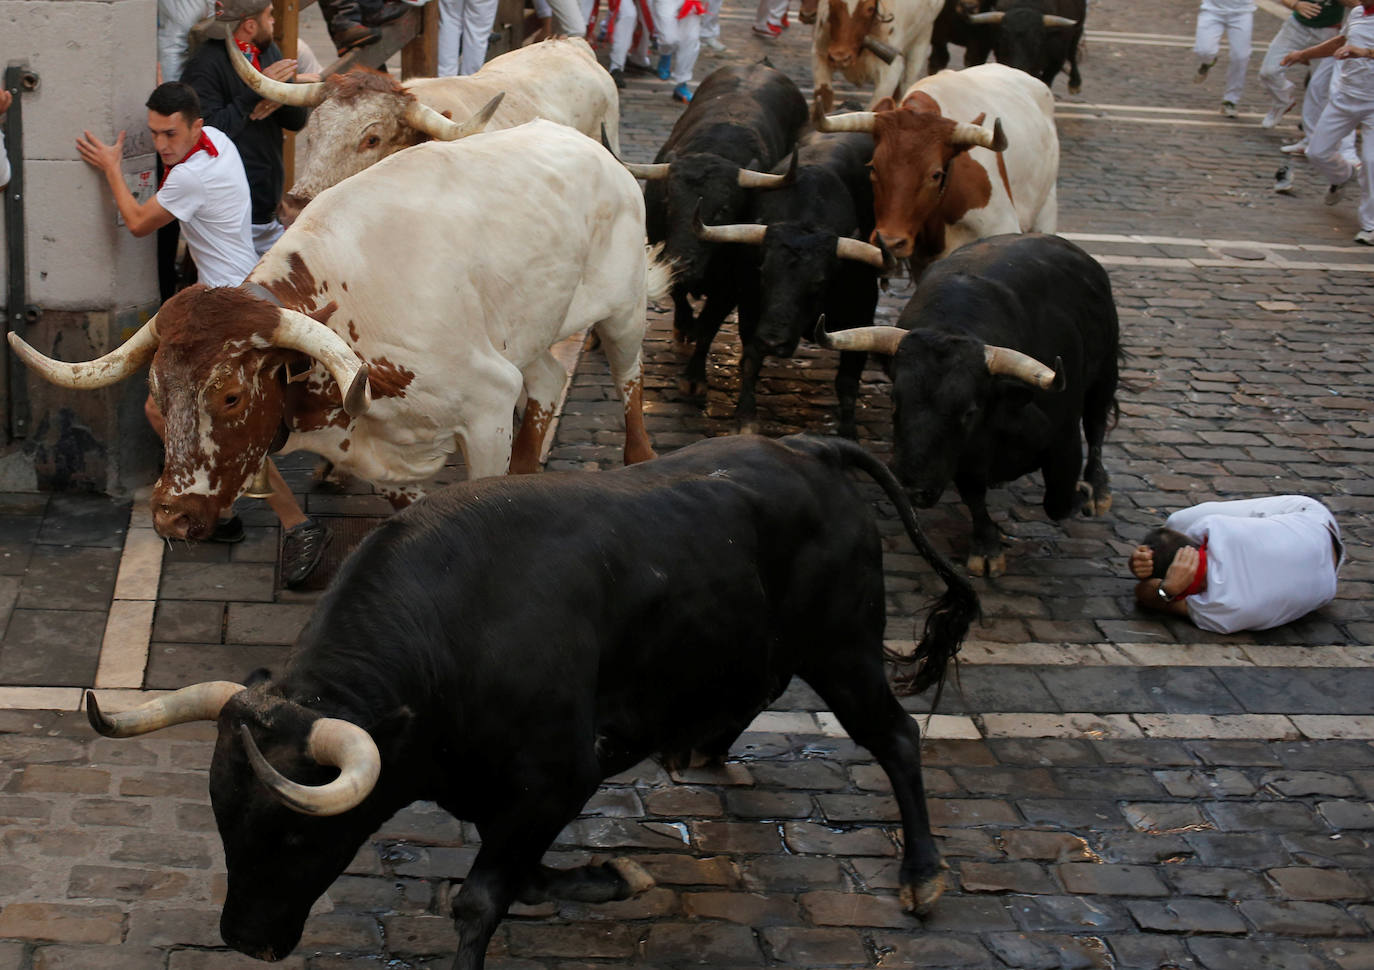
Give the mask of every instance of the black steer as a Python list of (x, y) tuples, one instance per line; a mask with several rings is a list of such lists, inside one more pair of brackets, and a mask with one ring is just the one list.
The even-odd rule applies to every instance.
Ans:
[[(917, 281), (915, 294), (900, 315), (898, 327), (876, 327), (818, 336), (835, 348), (890, 354), (894, 401), (894, 470), (922, 507), (934, 504), (951, 478), (973, 518), (968, 567), (975, 574), (999, 575), (1006, 567), (998, 530), (987, 513), (986, 488), (1040, 469), (1045, 485), (1043, 508), (1053, 520), (1070, 515), (1080, 494), (1084, 514), (1102, 514), (1111, 507), (1111, 494), (1100, 454), (1107, 427), (1116, 410), (1119, 354), (1118, 320), (1107, 272), (1081, 248), (1052, 234), (1008, 234), (973, 242), (930, 266)], [(1084, 465), (1079, 423), (1089, 445)]]
[(1074, 95), (1080, 91), (1082, 82), (1077, 63), (1079, 45), (1083, 35), (1087, 0), (999, 0), (994, 11), (976, 14), (968, 18), (970, 24), (995, 25), (996, 33), (993, 50), (999, 62), (1033, 75), (1050, 87), (1067, 60), (1069, 64), (1068, 91)]
[[(684, 390), (693, 394), (706, 391), (706, 366), (711, 342), (739, 298), (734, 268), (719, 253), (719, 247), (700, 241), (693, 230), (693, 214), (712, 224), (739, 222), (750, 204), (749, 188), (768, 188), (785, 184), (787, 176), (768, 172), (792, 150), (808, 116), (807, 105), (795, 82), (763, 61), (750, 66), (718, 68), (701, 82), (690, 105), (680, 116), (652, 165), (625, 165), (635, 176), (645, 179), (646, 229), (650, 243), (666, 243), (661, 257), (673, 263), (674, 332), (680, 346), (696, 342), (684, 375)], [(706, 298), (699, 318), (695, 319), (689, 296)]]
[(454, 970), (480, 969), (492, 934), (512, 902), (561, 898), (595, 901), (623, 898), (653, 883), (628, 859), (563, 871), (540, 866), (545, 850), (606, 778), (657, 752), (681, 764), (695, 752), (722, 757), (738, 734), (799, 675), (817, 691), (855, 740), (870, 749), (889, 776), (904, 828), (899, 897), (909, 911), (924, 912), (944, 888), (940, 859), (928, 827), (916, 726), (884, 680), (882, 545), (872, 512), (848, 473), (859, 468), (876, 479), (901, 516), (909, 536), (948, 586), (926, 622), (913, 679), (918, 690), (940, 679), (978, 607), (973, 591), (927, 543), (899, 484), (881, 463), (849, 441), (801, 436), (776, 441), (750, 436), (711, 439), (660, 459), (613, 471), (485, 479), (443, 489), (392, 517), (365, 539), (320, 601), (280, 678), (252, 685), (199, 684), (108, 718), (87, 694), (91, 723), (104, 735), (127, 736), (198, 718), (219, 721), (209, 786), (229, 870), (220, 932), (231, 946), (261, 959), (281, 959), (298, 943), (308, 912), (369, 836), (399, 808), (427, 798), (478, 827), (482, 845), (452, 904), (459, 944)]
[(966, 48), (962, 66), (967, 67), (985, 63), (992, 50), (994, 35), (993, 28), (972, 22), (969, 18), (979, 13), (990, 11), (994, 5), (995, 0), (947, 0), (932, 27), (929, 73), (936, 73), (946, 68), (951, 60), (947, 45), (951, 43)]
[[(757, 432), (756, 382), (765, 356), (792, 357), (803, 335), (811, 335), (819, 308), (836, 330), (871, 325), (878, 296), (878, 273), (885, 266), (881, 249), (864, 242), (874, 229), (873, 196), (869, 167), (874, 149), (871, 134), (811, 134), (797, 143), (795, 177), (789, 186), (758, 193), (750, 224), (698, 227), (698, 235), (707, 242), (759, 245), (758, 261), (736, 260), (742, 278), (739, 286), (740, 386), (736, 417), (741, 433)], [(840, 435), (856, 438), (855, 411), (860, 379), (867, 355), (861, 352), (843, 352), (836, 378)]]

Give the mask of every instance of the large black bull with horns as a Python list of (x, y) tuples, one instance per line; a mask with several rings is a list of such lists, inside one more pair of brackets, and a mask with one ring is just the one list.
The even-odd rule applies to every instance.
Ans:
[[(874, 327), (817, 335), (829, 347), (888, 355), (894, 396), (894, 470), (922, 507), (934, 505), (951, 479), (974, 520), (967, 563), (970, 572), (995, 576), (1006, 569), (999, 531), (986, 510), (986, 489), (1040, 469), (1045, 483), (1044, 510), (1052, 519), (1062, 519), (1078, 505), (1085, 514), (1104, 514), (1111, 506), (1108, 475), (1100, 460), (1105, 433), (1116, 410), (1119, 352), (1118, 318), (1107, 273), (1088, 253), (1058, 236), (1031, 233), (996, 236), (966, 245), (924, 271), (896, 327)], [(1089, 444), (1084, 465), (1079, 423)]]
[(1083, 34), (1088, 0), (999, 0), (995, 10), (977, 13), (965, 18), (970, 25), (994, 27), (993, 50), (999, 63), (1027, 72), (1051, 87), (1067, 60), (1069, 67), (1068, 89), (1071, 94), (1080, 93), (1082, 81), (1077, 62), (1079, 45)]
[(747, 436), (706, 440), (658, 460), (615, 471), (487, 479), (443, 489), (394, 516), (365, 539), (321, 600), (281, 675), (253, 685), (202, 683), (109, 717), (88, 693), (90, 721), (102, 735), (125, 737), (192, 720), (218, 721), (219, 734), (210, 771), (210, 794), (229, 869), (220, 933), (228, 944), (254, 957), (276, 961), (296, 947), (310, 909), (378, 827), (403, 806), (427, 798), (478, 827), (482, 846), (452, 903), (459, 944), (454, 970), (480, 970), (491, 936), (512, 902), (561, 898), (596, 902), (628, 897), (653, 882), (628, 858), (562, 871), (541, 866), (542, 855), (604, 779), (658, 752), (674, 763), (726, 753), (735, 737), (799, 675), (821, 696), (854, 740), (870, 749), (889, 777), (904, 827), (899, 898), (912, 913), (927, 910), (944, 889), (940, 859), (929, 829), (916, 724), (897, 702), (885, 679), (883, 549), (872, 511), (852, 483), (850, 468), (872, 475), (897, 509), (912, 541), (947, 586), (926, 622), (911, 680), (917, 690), (940, 680), (978, 606), (973, 591), (927, 543), (899, 484), (884, 466), (850, 441), (802, 436), (776, 441)]
[[(791, 151), (808, 116), (807, 104), (794, 81), (764, 61), (753, 65), (720, 68), (703, 79), (691, 103), (679, 118), (651, 165), (625, 164), (634, 176), (645, 180), (646, 230), (650, 243), (664, 242), (662, 257), (673, 264), (674, 335), (680, 345), (697, 344), (683, 376), (687, 392), (705, 392), (709, 346), (739, 297), (736, 270), (718, 245), (700, 240), (694, 231), (695, 214), (708, 224), (739, 223), (750, 205), (750, 189), (777, 187), (786, 184), (790, 176), (769, 171)], [(695, 319), (689, 296), (706, 298), (699, 317)]]

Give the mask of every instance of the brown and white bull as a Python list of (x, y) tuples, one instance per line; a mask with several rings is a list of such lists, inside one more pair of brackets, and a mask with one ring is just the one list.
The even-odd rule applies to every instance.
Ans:
[[(260, 262), (241, 287), (192, 287), (174, 296), (131, 340), (99, 360), (73, 364), (48, 359), (11, 334), (10, 343), (28, 365), (51, 382), (79, 389), (106, 386), (131, 375), (151, 360), (150, 393), (166, 419), (166, 461), (152, 498), (155, 527), (163, 536), (204, 539), (271, 450), (311, 450), (358, 478), (376, 483), (397, 508), (410, 502), (460, 445), (472, 478), (533, 471), (566, 374), (548, 348), (587, 326), (596, 327), (624, 405), (626, 463), (654, 457), (641, 415), (642, 381), (640, 354), (647, 298), (667, 290), (667, 272), (646, 255), (643, 199), (636, 181), (607, 150), (564, 125), (537, 121), (459, 142), (428, 144), (396, 156), (321, 194)], [(527, 396), (524, 421), (513, 444), (513, 414), (523, 390)], [(485, 201), (520, 198), (522, 205), (492, 212)]]
[(619, 99), (615, 84), (582, 38), (558, 38), (508, 52), (489, 61), (475, 75), (412, 79), (402, 83), (385, 74), (361, 69), (313, 83), (286, 83), (272, 80), (256, 71), (231, 44), (230, 59), (245, 82), (267, 100), (314, 107), (302, 135), (308, 149), (280, 209), (287, 224), (306, 203), (329, 187), (396, 152), (432, 138), (446, 140), (458, 136), (455, 122), (478, 114), (496, 98), (501, 98), (489, 115), (485, 130), (505, 129), (539, 118), (562, 123), (600, 141), (603, 124), (610, 144), (618, 154)]
[(874, 92), (868, 104), (871, 109), (884, 98), (897, 95), (925, 73), (931, 46), (931, 35), (935, 20), (943, 8), (944, 0), (819, 0), (814, 28), (812, 57), (814, 91), (827, 112), (834, 105), (833, 74), (837, 71), (854, 85), (874, 85)]
[[(876, 226), (870, 241), (910, 264), (913, 278), (929, 263), (976, 239), (999, 234), (1032, 231), (1054, 233), (1057, 220), (1057, 175), (1059, 152), (1052, 94), (1044, 84), (1027, 73), (998, 64), (988, 64), (957, 71), (945, 71), (918, 81), (906, 93), (899, 106), (887, 98), (872, 111), (817, 118), (817, 127), (824, 131), (865, 131), (876, 139), (872, 167)], [(995, 119), (991, 129), (983, 124), (988, 117)]]

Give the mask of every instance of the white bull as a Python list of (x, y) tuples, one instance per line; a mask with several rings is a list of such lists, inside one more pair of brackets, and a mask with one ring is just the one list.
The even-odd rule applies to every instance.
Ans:
[(870, 109), (883, 98), (895, 96), (925, 74), (930, 52), (932, 30), (945, 0), (820, 0), (813, 35), (813, 80), (815, 93), (827, 112), (834, 106), (833, 72), (839, 70), (852, 85), (874, 85), (874, 92), (868, 103)]
[[(455, 143), (430, 143), (398, 155), (321, 194), (255, 268), (242, 287), (194, 287), (177, 294), (129, 342), (98, 361), (71, 365), (44, 358), (11, 333), (11, 344), (28, 365), (53, 382), (76, 388), (102, 387), (131, 375), (151, 359), (150, 390), (166, 421), (166, 464), (153, 495), (154, 525), (165, 536), (203, 539), (273, 448), (314, 451), (346, 472), (377, 484), (397, 508), (410, 502), (460, 444), (473, 478), (533, 470), (566, 375), (548, 348), (591, 324), (599, 335), (624, 405), (626, 463), (654, 456), (642, 420), (641, 348), (647, 300), (667, 290), (667, 272), (645, 252), (644, 203), (636, 180), (603, 147), (562, 125), (537, 121)], [(524, 421), (513, 447), (513, 413), (523, 390), (528, 395)], [(521, 200), (494, 213), (486, 199)]]
[(485, 131), (508, 128), (539, 118), (564, 124), (600, 141), (603, 126), (612, 149), (618, 153), (619, 100), (615, 84), (583, 39), (559, 38), (511, 51), (490, 60), (475, 75), (412, 79), (402, 83), (383, 73), (361, 70), (333, 76), (321, 82), (292, 84), (274, 81), (257, 72), (232, 44), (229, 56), (240, 76), (264, 98), (288, 104), (315, 106), (302, 134), (308, 153), (299, 161), (295, 181), (282, 206), (287, 223), (300, 208), (321, 192), (387, 156), (431, 138), (450, 140), (471, 132), (472, 127), (458, 124), (479, 115), (495, 99), (500, 99), (488, 117)]

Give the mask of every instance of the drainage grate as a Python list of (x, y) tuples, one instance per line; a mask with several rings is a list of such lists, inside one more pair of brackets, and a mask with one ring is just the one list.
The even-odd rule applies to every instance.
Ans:
[[(319, 564), (300, 586), (296, 587), (296, 591), (316, 591), (324, 589), (333, 578), (343, 562), (364, 537), (387, 518), (382, 516), (321, 515), (315, 512), (312, 517), (330, 528), (332, 538)], [(282, 588), (281, 545), (279, 539), (277, 579), (278, 589)]]

